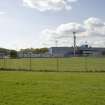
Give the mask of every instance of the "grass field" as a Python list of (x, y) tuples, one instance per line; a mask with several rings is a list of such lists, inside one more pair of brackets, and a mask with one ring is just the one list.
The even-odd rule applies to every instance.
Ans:
[(105, 105), (105, 74), (103, 73), (80, 73), (54, 72), (0, 72), (0, 105)]
[(105, 60), (104, 56), (102, 59), (102, 57), (98, 58), (94, 57), (92, 58), (88, 57), (86, 58), (82, 57), (78, 57), (74, 58), (72, 57), (70, 58), (59, 58), (58, 60), (55, 58), (41, 58), (31, 59), (31, 63), (30, 64), (30, 59), (1, 59), (0, 62), (0, 68), (8, 69), (12, 69), (15, 70), (15, 69), (19, 70), (23, 69), (24, 70), (30, 70), (30, 69), (34, 71), (36, 70), (37, 71), (57, 71), (57, 64), (59, 67), (59, 71), (105, 71)]

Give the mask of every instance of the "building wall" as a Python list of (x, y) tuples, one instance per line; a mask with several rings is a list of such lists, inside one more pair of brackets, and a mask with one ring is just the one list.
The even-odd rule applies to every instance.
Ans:
[[(103, 52), (105, 52), (105, 48), (97, 48), (85, 47), (81, 47), (77, 49), (76, 52), (76, 56), (80, 56), (82, 55), (85, 56), (83, 55), (97, 56), (102, 56)], [(57, 57), (55, 56), (62, 57), (66, 57), (73, 56), (73, 48), (71, 47), (53, 47), (49, 49), (49, 53), (53, 56), (51, 57)]]
[(72, 55), (73, 51), (73, 48), (67, 47), (53, 47), (49, 49), (49, 54), (51, 54), (53, 58), (54, 57), (58, 57), (56, 56), (60, 57), (64, 57), (69, 54), (69, 57), (71, 53)]
[[(50, 50), (46, 53), (42, 54), (33, 54), (32, 52), (24, 53), (26, 52), (22, 53), (24, 52), (18, 52), (18, 57), (21, 58), (26, 58), (33, 57), (31, 58), (45, 57), (68, 57), (73, 56), (74, 49), (72, 48), (74, 47), (53, 47), (48, 49)], [(76, 56), (82, 56), (86, 55), (91, 56), (102, 56), (103, 54), (104, 51), (105, 53), (105, 48), (98, 48), (84, 47), (79, 47), (76, 51)]]
[(21, 58), (31, 58), (29, 57), (33, 58), (46, 57), (51, 57), (51, 55), (47, 53), (41, 54), (34, 54), (29, 52), (29, 53), (18, 52), (18, 57)]
[(10, 57), (9, 53), (8, 55), (4, 53), (0, 53), (0, 59), (6, 58), (10, 58)]

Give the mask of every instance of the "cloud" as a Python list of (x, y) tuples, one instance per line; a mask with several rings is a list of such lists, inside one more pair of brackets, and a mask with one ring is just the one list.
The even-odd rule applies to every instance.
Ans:
[[(77, 36), (78, 43), (81, 43), (81, 41), (84, 42), (82, 41), (86, 42), (84, 41), (89, 41), (90, 44), (94, 46), (98, 45), (98, 43), (101, 47), (105, 39), (105, 28), (104, 23), (105, 25), (104, 21), (100, 20), (102, 19), (94, 18), (88, 18), (87, 20), (83, 21), (83, 23), (82, 24), (74, 22), (70, 22), (65, 24), (62, 24), (57, 27), (55, 27), (52, 29), (46, 29), (42, 31), (42, 36), (41, 36), (44, 42), (47, 42), (51, 44), (51, 40), (60, 40), (58, 41), (62, 42), (66, 40), (70, 40), (67, 42), (73, 43), (73, 32), (76, 32), (76, 36)], [(63, 45), (65, 45), (64, 42)], [(97, 41), (100, 40), (99, 42)]]
[(104, 22), (100, 19), (98, 18), (92, 17), (84, 21), (84, 24), (89, 28), (90, 28), (103, 27), (104, 26)]
[(56, 31), (60, 34), (69, 34), (75, 32), (80, 33), (85, 31), (85, 29), (81, 24), (75, 23), (66, 23), (68, 24), (63, 24), (58, 27)]
[(90, 18), (88, 18), (88, 19), (84, 21), (84, 25), (87, 30), (87, 34), (90, 36), (97, 37), (105, 37), (105, 22), (98, 18), (92, 17)]
[(42, 31), (42, 34), (45, 36), (47, 36), (46, 40), (48, 37), (48, 41), (50, 39), (54, 39), (65, 38), (72, 37), (73, 33), (74, 32), (79, 33), (76, 35), (81, 36), (83, 35), (81, 33), (85, 32), (87, 30), (84, 28), (85, 27), (80, 24), (76, 23), (68, 23), (66, 24), (62, 24), (57, 27), (54, 29), (46, 29)]
[(71, 10), (72, 8), (72, 3), (77, 2), (77, 0), (23, 0), (23, 4), (26, 6), (31, 7), (29, 8), (34, 8), (40, 11), (44, 11), (51, 10), (58, 11), (63, 9), (67, 10)]
[(2, 15), (6, 14), (6, 12), (0, 11), (0, 15)]

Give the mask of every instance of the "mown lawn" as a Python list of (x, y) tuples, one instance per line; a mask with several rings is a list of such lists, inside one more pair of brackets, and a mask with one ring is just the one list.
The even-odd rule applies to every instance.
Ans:
[(25, 69), (23, 70), (44, 71), (57, 71), (57, 64), (59, 67), (58, 66), (59, 71), (105, 71), (105, 58), (103, 57), (98, 58), (96, 57), (86, 57), (88, 58), (84, 57), (74, 57), (76, 58), (70, 57), (72, 58), (57, 58), (59, 59), (55, 58), (39, 58), (31, 59), (31, 63), (30, 64), (30, 59), (7, 59), (3, 60), (5, 59), (0, 59), (0, 68), (9, 69), (15, 69), (20, 70)]
[(105, 105), (105, 74), (103, 73), (77, 73), (59, 72), (0, 72), (0, 105)]

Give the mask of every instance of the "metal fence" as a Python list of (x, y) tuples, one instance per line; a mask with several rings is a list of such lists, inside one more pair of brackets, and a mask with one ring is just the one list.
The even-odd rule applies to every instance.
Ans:
[(40, 71), (45, 72), (43, 71), (54, 72), (105, 72), (105, 57), (71, 57), (67, 58), (32, 58), (16, 59), (0, 59), (0, 70), (3, 71), (1, 70), (8, 71), (6, 70), (11, 71)]

